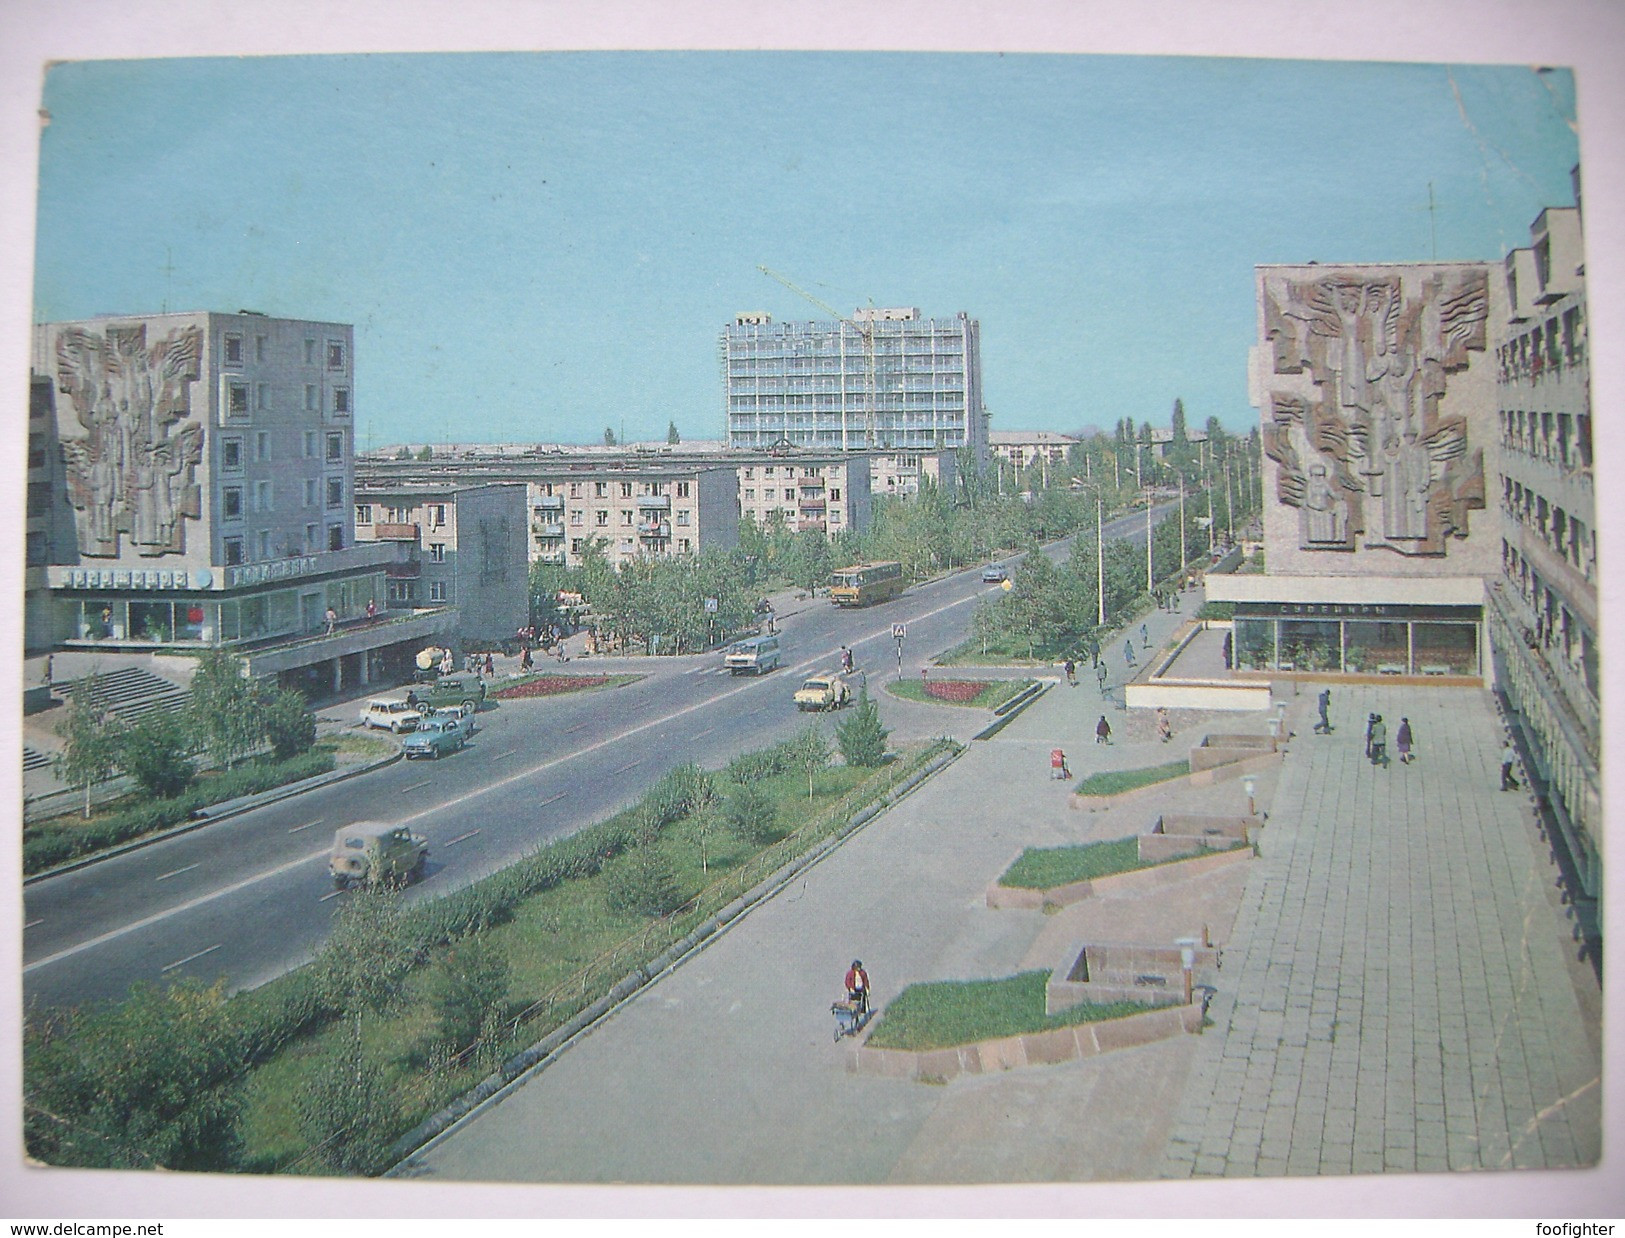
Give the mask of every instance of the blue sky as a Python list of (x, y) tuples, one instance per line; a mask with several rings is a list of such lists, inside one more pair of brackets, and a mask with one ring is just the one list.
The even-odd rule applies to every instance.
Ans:
[(1540, 208), (1570, 203), (1569, 170), (1578, 161), (1571, 74), (1530, 68), (1147, 57), (958, 54), (658, 52), (303, 57), (82, 62), (57, 66), (45, 81), (35, 292), (36, 321), (168, 309), (253, 310), (356, 324), (360, 445), (416, 440), (593, 441), (608, 424), (632, 438), (661, 438), (672, 420), (687, 440), (722, 436), (716, 336), (737, 311), (765, 310), (782, 320), (825, 316), (757, 269), (766, 263), (834, 306), (916, 305), (929, 317), (965, 311), (982, 321), (986, 397), (996, 428), (1069, 430), (1126, 416), (1165, 423), (1177, 396), (1191, 419), (1247, 428), (1246, 352), (1255, 334), (1252, 269), (1256, 263), (1494, 259), (1523, 243)]

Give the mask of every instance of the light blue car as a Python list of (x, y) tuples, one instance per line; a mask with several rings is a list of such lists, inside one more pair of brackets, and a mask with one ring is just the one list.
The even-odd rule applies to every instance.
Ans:
[(445, 753), (460, 751), (468, 740), (468, 719), (452, 712), (444, 712), (425, 717), (402, 743), (402, 750), (407, 759), (425, 756), (436, 759)]

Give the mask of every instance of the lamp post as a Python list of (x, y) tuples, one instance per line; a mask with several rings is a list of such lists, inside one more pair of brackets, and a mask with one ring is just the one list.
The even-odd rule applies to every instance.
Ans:
[(1178, 473), (1179, 481), (1180, 539), (1181, 559), (1181, 588), (1186, 578), (1188, 564), (1186, 546), (1185, 489), (1183, 473)]
[(1191, 1004), (1193, 997), (1193, 973), (1198, 939), (1193, 937), (1183, 937), (1176, 940), (1175, 944), (1180, 948), (1183, 977), (1185, 1005)]
[(1104, 590), (1103, 579), (1103, 500), (1097, 498), (1097, 623), (1103, 628), (1105, 624)]
[(1250, 774), (1243, 776), (1241, 781), (1248, 798), (1248, 816), (1256, 815), (1256, 803), (1255, 799), (1256, 783), (1256, 777)]
[(1154, 587), (1152, 555), (1152, 501), (1149, 488), (1145, 491), (1146, 505), (1146, 543), (1147, 593), (1152, 592)]

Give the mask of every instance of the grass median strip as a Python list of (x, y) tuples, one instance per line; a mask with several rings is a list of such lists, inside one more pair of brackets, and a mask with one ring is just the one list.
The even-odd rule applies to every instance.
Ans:
[(1144, 1003), (1132, 1002), (1077, 1006), (1052, 1016), (1046, 1013), (1045, 992), (1050, 973), (1038, 970), (1000, 979), (932, 982), (910, 985), (886, 1009), (865, 1043), (867, 1047), (919, 1051), (947, 1048), (1135, 1014), (1154, 1008)]
[(1119, 794), (1142, 787), (1188, 775), (1190, 771), (1189, 760), (1182, 760), (1159, 766), (1132, 770), (1099, 771), (1080, 781), (1074, 792), (1079, 795), (1104, 796)]
[[(997, 881), (1000, 887), (1045, 890), (1154, 867), (1188, 858), (1200, 852), (1146, 861), (1140, 858), (1138, 837), (1127, 838), (1058, 848), (1028, 848)], [(1210, 848), (1223, 851), (1227, 847)]]

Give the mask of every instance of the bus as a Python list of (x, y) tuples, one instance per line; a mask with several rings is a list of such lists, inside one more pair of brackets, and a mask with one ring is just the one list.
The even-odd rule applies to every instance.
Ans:
[(837, 606), (865, 606), (884, 601), (899, 595), (904, 589), (903, 568), (901, 562), (888, 561), (869, 564), (856, 564), (832, 573), (829, 596)]

